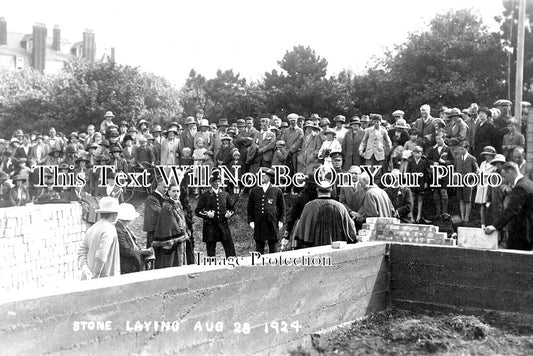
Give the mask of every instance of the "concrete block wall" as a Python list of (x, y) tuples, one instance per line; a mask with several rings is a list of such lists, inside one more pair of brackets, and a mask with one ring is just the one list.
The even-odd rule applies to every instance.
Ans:
[(374, 218), (367, 218), (366, 222), (363, 227), (359, 232), (358, 239), (364, 242), (373, 241), (404, 242), (423, 244), (450, 245), (452, 246), (456, 244), (455, 239), (447, 238), (446, 232), (439, 232), (438, 227), (433, 225), (413, 224), (400, 223), (399, 219), (393, 218), (385, 218), (378, 217)]
[(81, 206), (75, 203), (66, 204), (27, 205), (23, 207), (0, 208), (0, 295), (8, 292), (56, 285), (80, 278), (80, 273), (77, 267), (77, 250), (84, 236), (85, 226), (81, 218)]
[(533, 252), (509, 250), (481, 250), (457, 247), (398, 244), (391, 244), (390, 258), (391, 262), (391, 295), (392, 305), (402, 309), (421, 309), (480, 314), (490, 311), (503, 312), (512, 316), (513, 323), (533, 324)]
[[(0, 304), (0, 349), (9, 354), (24, 355), (47, 354), (137, 354), (141, 355), (164, 354), (204, 355), (284, 354), (306, 340), (306, 335), (386, 309), (389, 304), (389, 268), (386, 243), (352, 244), (338, 251), (326, 246), (263, 256), (274, 259), (281, 257), (290, 258), (304, 256), (331, 259), (331, 266), (251, 265), (251, 257), (243, 258), (234, 269), (218, 266), (187, 266), (142, 272), (97, 280), (78, 281), (62, 291), (43, 292), (39, 295)], [(164, 321), (172, 323), (177, 330), (155, 330), (154, 323)], [(92, 323), (83, 330), (81, 322)], [(301, 327), (297, 332), (295, 322)]]

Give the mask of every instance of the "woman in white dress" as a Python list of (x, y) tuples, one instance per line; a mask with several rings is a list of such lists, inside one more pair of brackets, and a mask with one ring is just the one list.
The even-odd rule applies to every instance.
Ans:
[(332, 167), (332, 161), (330, 155), (331, 152), (342, 152), (342, 147), (339, 141), (335, 138), (336, 134), (335, 130), (328, 127), (325, 131), (325, 134), (327, 138), (323, 143), (318, 153), (318, 158), (324, 161), (324, 166)]
[(494, 158), (496, 154), (495, 148), (491, 146), (486, 146), (481, 154), (485, 159), (480, 165), (478, 170), (478, 174), (484, 173), (485, 179), (480, 181), (480, 183), (477, 187), (475, 198), (475, 203), (480, 205), (480, 210), (481, 224), (483, 228), (485, 224), (485, 205), (488, 201), (488, 186), (487, 175), (495, 171), (497, 167), (490, 163)]

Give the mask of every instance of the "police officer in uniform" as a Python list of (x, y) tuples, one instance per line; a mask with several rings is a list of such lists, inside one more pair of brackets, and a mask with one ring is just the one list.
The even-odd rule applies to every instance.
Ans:
[(228, 219), (234, 215), (233, 204), (228, 193), (222, 190), (219, 186), (221, 181), (220, 172), (215, 170), (210, 177), (210, 182), (211, 188), (203, 192), (200, 196), (195, 212), (197, 216), (203, 218), (203, 240), (206, 244), (207, 255), (213, 258), (216, 254), (216, 244), (218, 241), (222, 243), (226, 257), (232, 256), (236, 256), (234, 244), (228, 224)]
[(256, 245), (256, 251), (260, 253), (264, 253), (265, 244), (268, 243), (270, 254), (278, 251), (279, 232), (282, 228), (285, 220), (286, 207), (282, 191), (278, 188), (271, 185), (271, 181), (275, 174), (274, 170), (267, 168), (261, 172), (261, 185), (252, 189), (250, 193), (248, 204), (248, 221), (254, 233), (254, 238)]

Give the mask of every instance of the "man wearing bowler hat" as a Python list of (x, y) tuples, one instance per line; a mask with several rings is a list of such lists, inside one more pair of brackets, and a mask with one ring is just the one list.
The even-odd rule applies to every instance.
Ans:
[(108, 197), (103, 197), (99, 203), (99, 208), (95, 212), (100, 214), (99, 220), (87, 230), (84, 238), (78, 251), (78, 266), (83, 271), (82, 280), (120, 275), (120, 258), (118, 238), (115, 224), (117, 220), (119, 209), (119, 202), (116, 198)]
[(275, 171), (269, 168), (266, 169), (262, 168), (259, 173), (261, 184), (251, 189), (247, 208), (249, 224), (253, 231), (253, 236), (256, 246), (256, 251), (262, 254), (265, 250), (265, 246), (268, 242), (269, 253), (273, 253), (278, 251), (279, 232), (282, 229), (285, 219), (286, 206), (282, 191), (278, 188), (272, 186), (271, 181), (275, 175)]

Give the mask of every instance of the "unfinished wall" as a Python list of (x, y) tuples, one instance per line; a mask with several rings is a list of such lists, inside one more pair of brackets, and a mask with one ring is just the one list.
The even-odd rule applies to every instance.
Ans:
[[(302, 266), (250, 266), (250, 258), (243, 259), (237, 268), (194, 266), (187, 266), (74, 283), (62, 294), (46, 296), (44, 291), (34, 299), (20, 300), (0, 304), (0, 347), (10, 354), (65, 353), (101, 354), (137, 354), (177, 353), (205, 355), (265, 353), (278, 354), (294, 347), (305, 335), (385, 309), (388, 304), (389, 273), (386, 243), (348, 245), (346, 249), (334, 250), (327, 246), (267, 256), (300, 257), (330, 257), (332, 265), (320, 267)], [(135, 331), (134, 324), (138, 322), (177, 321), (180, 328), (176, 331), (155, 331), (153, 327)], [(108, 326), (110, 330), (74, 330), (80, 321), (101, 322), (101, 327)], [(276, 333), (269, 322), (288, 323), (286, 330)], [(289, 325), (299, 322), (301, 328), (298, 333)]]
[(5, 293), (17, 290), (28, 289), (54, 285), (75, 279), (79, 279), (79, 273), (76, 262), (76, 252), (84, 236), (85, 226), (81, 218), (81, 206), (77, 204), (52, 204), (48, 205), (27, 205), (23, 207), (0, 208), (0, 262), (0, 297)]
[(515, 321), (532, 325), (533, 317), (533, 253), (507, 250), (477, 250), (457, 247), (425, 246), (401, 244), (392, 244), (390, 257), (391, 261), (391, 296), (393, 305), (400, 308), (445, 310), (472, 313), (482, 313), (488, 310), (511, 313)]

